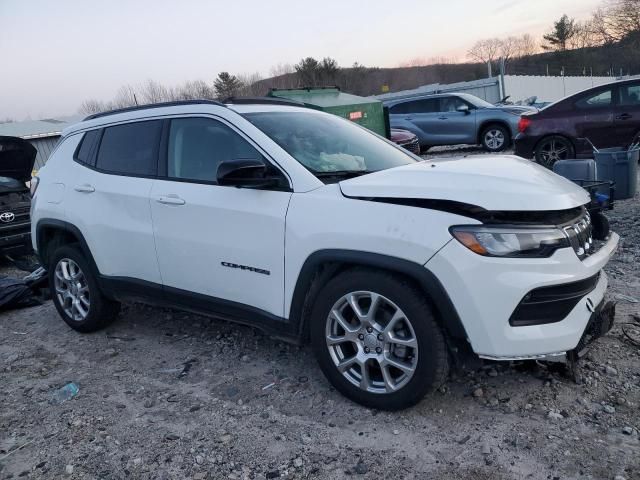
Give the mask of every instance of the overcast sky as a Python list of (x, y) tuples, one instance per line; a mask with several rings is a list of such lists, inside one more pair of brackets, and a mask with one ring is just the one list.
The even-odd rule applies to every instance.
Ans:
[(517, 35), (528, 32), (539, 35), (564, 13), (579, 18), (586, 17), (601, 0), (326, 0), (320, 1), (282, 0), (0, 0), (0, 118), (36, 119), (48, 116), (74, 114), (84, 99), (111, 100), (121, 85), (141, 83), (152, 78), (170, 87), (188, 80), (202, 79), (211, 82), (220, 71), (239, 73), (259, 72), (267, 77), (271, 66), (281, 63), (297, 63), (303, 56), (334, 57), (341, 66), (350, 66), (356, 61), (367, 66), (392, 67), (416, 57), (453, 56), (466, 61), (465, 52), (476, 40), (494, 36)]

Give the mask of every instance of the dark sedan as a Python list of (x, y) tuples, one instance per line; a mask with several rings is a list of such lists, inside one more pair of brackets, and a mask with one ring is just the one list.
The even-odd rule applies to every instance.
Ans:
[(621, 81), (596, 87), (565, 98), (544, 108), (536, 113), (526, 114), (521, 117), (518, 127), (519, 133), (515, 139), (515, 153), (525, 158), (534, 158), (538, 162), (550, 168), (556, 160), (576, 158), (593, 158), (593, 148), (627, 147), (640, 141), (640, 79)]

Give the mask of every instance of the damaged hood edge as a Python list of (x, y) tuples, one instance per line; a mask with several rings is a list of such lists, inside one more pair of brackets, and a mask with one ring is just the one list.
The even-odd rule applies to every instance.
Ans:
[(461, 158), (421, 162), (389, 169), (342, 181), (339, 185), (342, 192), (346, 197), (414, 199), (449, 201), (481, 207), (486, 210), (505, 211), (558, 211), (577, 207), (588, 203), (590, 198), (586, 191), (572, 182), (530, 161), (511, 155), (480, 155)]

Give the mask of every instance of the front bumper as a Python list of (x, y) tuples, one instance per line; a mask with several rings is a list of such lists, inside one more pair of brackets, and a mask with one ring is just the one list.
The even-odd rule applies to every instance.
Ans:
[[(551, 258), (539, 259), (506, 259), (483, 257), (470, 251), (455, 240), (451, 241), (425, 265), (435, 275), (439, 278), (455, 306), (473, 350), (480, 357), (498, 360), (510, 360), (559, 356), (576, 349), (584, 334), (591, 319), (594, 307), (602, 303), (608, 284), (607, 276), (602, 270), (617, 248), (619, 237), (614, 232), (600, 250), (583, 260), (579, 259), (571, 248), (559, 249)], [(534, 289), (577, 282), (597, 276), (597, 282), (593, 288), (577, 301), (575, 305), (562, 320), (551, 323), (520, 326), (512, 326), (509, 321), (513, 313), (526, 295)]]

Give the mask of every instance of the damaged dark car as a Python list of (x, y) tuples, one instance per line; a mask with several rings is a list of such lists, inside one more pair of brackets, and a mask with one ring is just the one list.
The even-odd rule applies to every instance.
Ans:
[(0, 255), (23, 255), (31, 252), (30, 224), (30, 212), (31, 200), (30, 191), (27, 184), (30, 180), (37, 152), (36, 148), (27, 141), (16, 137), (0, 136)]

